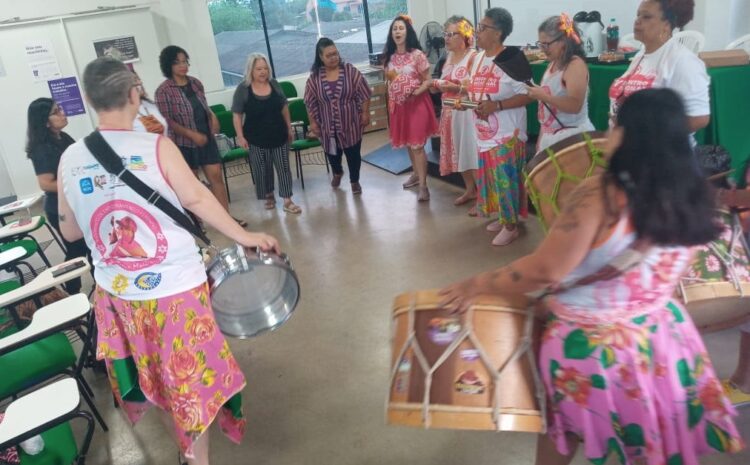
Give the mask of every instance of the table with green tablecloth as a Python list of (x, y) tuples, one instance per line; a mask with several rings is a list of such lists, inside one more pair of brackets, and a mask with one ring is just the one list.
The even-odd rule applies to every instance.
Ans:
[[(741, 66), (708, 68), (708, 73), (711, 79), (710, 93), (711, 121), (707, 127), (696, 134), (696, 139), (699, 144), (721, 145), (730, 152), (737, 177), (741, 178), (750, 157), (750, 79), (750, 65)], [(604, 131), (608, 125), (609, 102), (608, 91), (611, 84), (616, 78), (624, 74), (627, 68), (626, 64), (615, 65), (589, 64), (590, 76), (589, 117), (596, 128)], [(539, 123), (537, 119), (537, 103), (528, 106), (528, 132), (535, 135), (539, 133)], [(532, 67), (535, 82), (539, 84), (548, 63), (534, 63)]]

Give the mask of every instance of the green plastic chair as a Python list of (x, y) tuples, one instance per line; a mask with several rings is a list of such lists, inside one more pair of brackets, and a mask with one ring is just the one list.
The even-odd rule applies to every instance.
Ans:
[(209, 106), (209, 107), (213, 113), (217, 113), (226, 111), (226, 109), (225, 105), (221, 104), (215, 104), (217, 105), (213, 105)]
[(298, 97), (298, 94), (296, 88), (292, 82), (286, 81), (280, 81), (279, 84), (285, 96), (289, 99)]
[(17, 260), (6, 265), (5, 265), (4, 269), (17, 275), (22, 284), (26, 283), (23, 274), (18, 267), (18, 265), (23, 265), (28, 269), (32, 276), (36, 277), (37, 275), (36, 271), (26, 260), (34, 255), (38, 253), (47, 268), (51, 267), (51, 264), (36, 240), (32, 238), (28, 239), (15, 240), (8, 242), (0, 243), (0, 252), (6, 251), (20, 246), (25, 250), (25, 254)]
[[(290, 118), (295, 129), (295, 140), (290, 144), (290, 148), (295, 154), (297, 177), (300, 179), (302, 188), (305, 189), (302, 159), (302, 151), (322, 146), (318, 139), (308, 139), (306, 136), (309, 124), (309, 117), (303, 99), (299, 98), (296, 99), (290, 99), (288, 104), (289, 106)], [(327, 172), (330, 172), (327, 156), (324, 154), (326, 168)], [(302, 129), (301, 136), (298, 129)]]

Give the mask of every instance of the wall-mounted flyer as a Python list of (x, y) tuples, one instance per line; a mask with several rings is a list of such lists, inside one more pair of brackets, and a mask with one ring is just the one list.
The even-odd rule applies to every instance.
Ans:
[(34, 81), (41, 82), (62, 77), (59, 64), (52, 44), (49, 40), (41, 39), (26, 43), (25, 48), (26, 55)]
[(125, 37), (97, 40), (93, 42), (97, 58), (98, 57), (108, 56), (114, 58), (115, 58), (125, 63), (129, 63), (139, 61), (139, 52), (133, 35)]
[(62, 107), (67, 116), (72, 116), (85, 114), (85, 108), (80, 88), (75, 77), (67, 77), (48, 81), (51, 97), (58, 105)]

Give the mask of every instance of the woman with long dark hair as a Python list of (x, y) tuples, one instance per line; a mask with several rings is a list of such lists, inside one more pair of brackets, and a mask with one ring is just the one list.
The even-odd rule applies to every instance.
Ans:
[(430, 65), (421, 49), (411, 18), (405, 15), (399, 15), (392, 22), (384, 49), (384, 64), (388, 86), (389, 128), (391, 143), (394, 148), (406, 147), (412, 164), (413, 173), (403, 185), (404, 189), (419, 186), (418, 201), (428, 201), (430, 196), (427, 186), (427, 161), (424, 145), (431, 136), (437, 134), (439, 130), (431, 99), (427, 91), (431, 85), (430, 74)]
[(589, 73), (582, 45), (580, 33), (569, 16), (563, 13), (559, 16), (553, 16), (547, 19), (539, 26), (537, 43), (547, 56), (549, 63), (539, 86), (528, 86), (528, 96), (540, 102), (538, 109), (538, 117), (540, 124), (540, 132), (537, 144), (537, 151), (543, 150), (557, 142), (573, 135), (586, 131), (593, 131), (594, 127), (588, 116)]
[(310, 117), (311, 132), (319, 137), (333, 170), (332, 188), (338, 188), (343, 177), (342, 154), (346, 155), (350, 181), (353, 195), (361, 194), (362, 190), (359, 180), (361, 161), (361, 147), (363, 128), (369, 125), (370, 119), (369, 109), (370, 89), (363, 75), (352, 64), (343, 62), (335, 44), (331, 39), (323, 37), (317, 42), (314, 63), (305, 88), (304, 101)]
[[(32, 162), (40, 189), (45, 193), (44, 210), (46, 218), (62, 239), (65, 247), (65, 260), (89, 256), (90, 252), (83, 240), (77, 240), (72, 242), (66, 241), (60, 232), (58, 210), (57, 180), (58, 168), (62, 154), (75, 140), (63, 130), (68, 123), (64, 110), (52, 98), (38, 98), (29, 105), (27, 113), (27, 137), (26, 152), (28, 157)], [(68, 282), (65, 287), (68, 293), (73, 294), (80, 292), (81, 286), (81, 279), (77, 278)]]
[[(647, 465), (671, 463), (698, 465), (698, 457), (714, 451), (737, 452), (744, 445), (731, 417), (737, 414), (726, 398), (696, 327), (679, 303), (672, 298), (680, 278), (692, 260), (692, 247), (712, 240), (718, 236), (713, 195), (703, 177), (690, 146), (688, 119), (679, 96), (669, 89), (652, 89), (632, 94), (621, 107), (606, 150), (611, 159), (605, 174), (585, 180), (571, 195), (544, 242), (533, 253), (499, 269), (479, 275), (444, 289), (446, 306), (465, 312), (473, 297), (483, 294), (517, 294), (552, 289), (544, 300), (546, 323), (539, 353), (539, 368), (548, 399), (548, 434), (540, 438), (537, 450), (537, 465), (566, 465), (572, 460), (580, 439), (585, 443), (585, 457), (593, 463), (605, 463), (611, 455), (619, 456), (620, 462)], [(614, 266), (626, 256), (638, 257), (629, 268), (618, 269)]]

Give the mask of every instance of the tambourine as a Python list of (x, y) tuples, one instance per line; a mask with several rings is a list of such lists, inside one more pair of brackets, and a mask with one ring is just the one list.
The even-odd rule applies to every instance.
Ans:
[(286, 254), (277, 255), (259, 250), (248, 253), (242, 245), (237, 246), (215, 251), (213, 257), (208, 257), (207, 272), (212, 305), (216, 321), (221, 331), (226, 335), (239, 338), (249, 338), (277, 328), (289, 319), (297, 306), (300, 296), (300, 288), (298, 278)]

